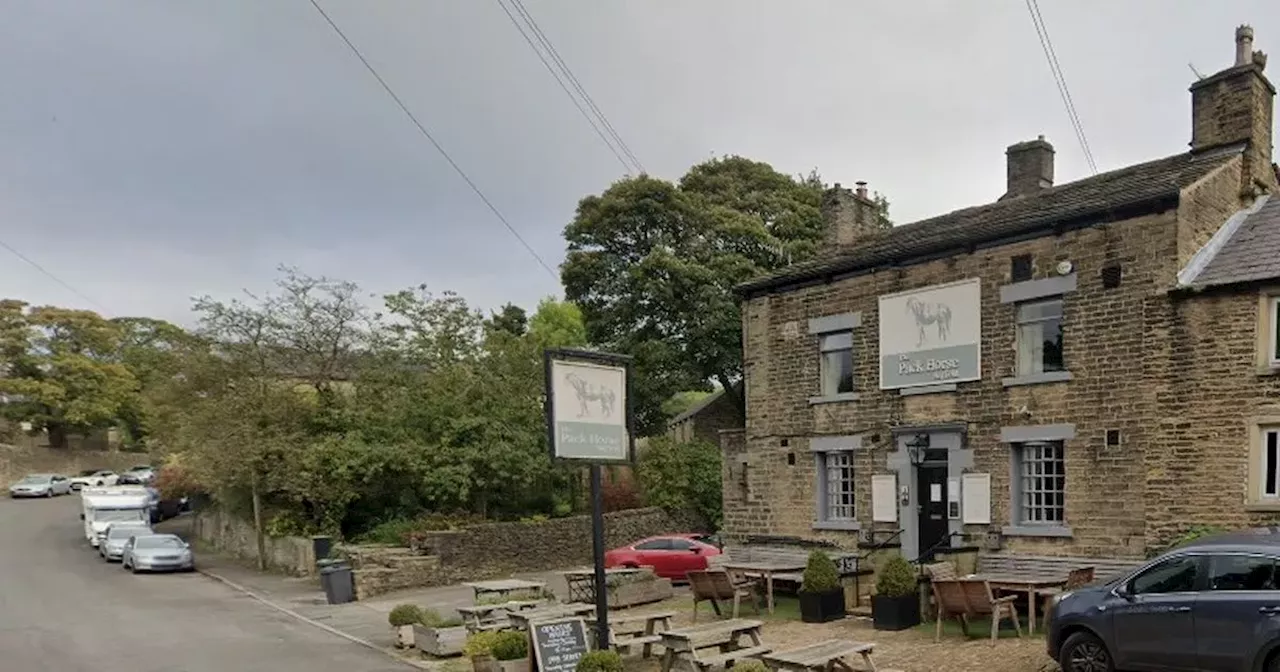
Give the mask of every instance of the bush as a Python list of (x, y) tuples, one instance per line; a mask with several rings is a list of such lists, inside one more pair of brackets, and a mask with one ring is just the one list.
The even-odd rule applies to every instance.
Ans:
[(820, 550), (815, 550), (810, 553), (802, 579), (801, 592), (810, 593), (825, 593), (833, 591), (840, 587), (838, 570), (834, 562), (827, 553)]
[(507, 661), (520, 660), (529, 657), (528, 638), (524, 632), (500, 631), (494, 641), (491, 648), (493, 657), (499, 661)]
[[(581, 655), (574, 672), (623, 672), (623, 662), (621, 656), (616, 651), (608, 650), (593, 650)], [(737, 670), (738, 665), (734, 665)]]
[(673, 511), (692, 510), (703, 516), (717, 530), (722, 520), (722, 490), (721, 453), (718, 446), (701, 440), (681, 444), (667, 437), (655, 437), (649, 441), (648, 445), (637, 461), (636, 474), (646, 503)]
[(494, 645), (500, 633), (495, 631), (482, 631), (469, 635), (463, 647), (463, 654), (469, 658), (475, 658), (493, 655)]
[(457, 617), (449, 618), (444, 618), (435, 609), (423, 609), (421, 612), (421, 624), (427, 627), (434, 628), (448, 628), (461, 626), (463, 623), (462, 619)]
[(424, 615), (422, 611), (418, 606), (411, 604), (399, 604), (394, 607), (389, 614), (388, 619), (391, 626), (398, 627), (422, 623)]
[(732, 668), (733, 672), (771, 672), (767, 666), (762, 661), (755, 659), (749, 659), (738, 662), (736, 662)]
[(900, 555), (893, 555), (884, 562), (878, 574), (876, 582), (876, 594), (887, 597), (902, 597), (916, 594), (918, 582), (917, 576), (910, 563)]
[(602, 484), (602, 503), (605, 512), (613, 512), (640, 508), (643, 504), (643, 499), (634, 481), (628, 477), (623, 477), (616, 480), (611, 480)]

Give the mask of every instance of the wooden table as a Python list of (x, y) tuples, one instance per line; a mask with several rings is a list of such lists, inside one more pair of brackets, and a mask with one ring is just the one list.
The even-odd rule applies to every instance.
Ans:
[(775, 575), (799, 572), (803, 571), (807, 565), (803, 562), (735, 562), (728, 560), (720, 566), (727, 570), (749, 576), (761, 577), (765, 580), (767, 608), (770, 614), (774, 612), (773, 582)]
[(1039, 574), (1003, 573), (986, 573), (966, 576), (960, 578), (986, 581), (992, 590), (1027, 594), (1028, 620), (1028, 634), (1035, 633), (1037, 590), (1052, 588), (1060, 588), (1066, 584), (1066, 577)]
[[(662, 672), (671, 672), (678, 665), (688, 672), (703, 672), (708, 668), (742, 658), (757, 656), (770, 652), (769, 648), (761, 644), (760, 634), (763, 623), (759, 620), (741, 619), (731, 619), (660, 632), (663, 647)], [(707, 655), (701, 651), (713, 647), (720, 651), (717, 655)], [(750, 641), (750, 646), (741, 646), (744, 637)]]
[[(571, 602), (595, 603), (594, 569), (588, 568), (586, 569), (571, 570), (559, 572), (566, 581), (568, 592), (566, 599)], [(621, 576), (639, 573), (641, 569), (627, 568), (613, 568), (605, 570), (606, 579), (610, 576)]]
[[(763, 662), (770, 668), (787, 672), (828, 672), (836, 667), (849, 672), (875, 672), (879, 670), (871, 656), (875, 643), (841, 640), (827, 640), (796, 649), (763, 655)], [(851, 667), (846, 659), (855, 655), (860, 655), (865, 667), (857, 668)]]
[(594, 605), (579, 603), (549, 605), (526, 610), (510, 612), (508, 616), (517, 631), (527, 631), (529, 624), (542, 621), (564, 619), (575, 617), (586, 617), (592, 615), (595, 609)]
[(488, 629), (493, 629), (498, 624), (495, 617), (495, 612), (502, 612), (502, 616), (507, 616), (511, 612), (535, 608), (542, 603), (536, 601), (513, 601), (505, 603), (488, 605), (465, 606), (456, 608), (469, 631), (473, 632)]
[(610, 645), (616, 650), (628, 650), (636, 646), (643, 646), (642, 657), (647, 658), (651, 655), (653, 645), (661, 642), (661, 633), (671, 630), (671, 620), (676, 614), (672, 611), (665, 612), (633, 613), (618, 617), (612, 613), (608, 617), (610, 636)]
[(519, 579), (504, 579), (465, 583), (463, 585), (472, 588), (477, 601), (487, 594), (496, 594), (506, 597), (515, 592), (528, 591), (541, 591), (545, 589), (545, 582)]

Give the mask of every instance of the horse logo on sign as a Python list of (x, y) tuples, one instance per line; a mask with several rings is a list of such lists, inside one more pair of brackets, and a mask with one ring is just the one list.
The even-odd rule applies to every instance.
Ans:
[(917, 347), (922, 347), (928, 339), (930, 326), (936, 328), (938, 342), (946, 343), (950, 334), (952, 315), (951, 309), (947, 304), (940, 302), (926, 302), (914, 297), (907, 299), (906, 310), (913, 318), (917, 328), (918, 339)]

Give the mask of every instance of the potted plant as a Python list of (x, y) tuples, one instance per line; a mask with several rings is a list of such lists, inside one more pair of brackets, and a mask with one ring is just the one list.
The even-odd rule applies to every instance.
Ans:
[(493, 655), (493, 645), (499, 632), (493, 631), (481, 631), (472, 634), (467, 638), (463, 648), (463, 654), (472, 661), (474, 672), (497, 672), (498, 667)]
[(829, 555), (820, 550), (814, 550), (810, 554), (803, 574), (799, 597), (802, 622), (815, 623), (826, 622), (843, 618), (846, 614), (844, 591), (840, 583), (837, 567)]
[(396, 648), (407, 648), (414, 646), (414, 634), (413, 625), (421, 622), (422, 616), (421, 608), (412, 604), (399, 604), (394, 607), (388, 615), (388, 619), (393, 631)]
[(467, 632), (460, 618), (444, 619), (435, 610), (427, 609), (422, 611), (421, 623), (413, 626), (415, 647), (424, 653), (439, 657), (455, 656), (461, 654), (467, 637)]
[(624, 666), (620, 654), (612, 650), (595, 650), (587, 652), (581, 656), (575, 668), (575, 672), (623, 672)]
[(498, 667), (501, 672), (530, 672), (531, 667), (530, 660), (529, 639), (527, 633), (511, 631), (502, 631), (497, 633), (492, 645), (492, 656), (497, 662)]
[(875, 583), (875, 593), (872, 597), (872, 612), (874, 628), (880, 630), (901, 630), (913, 627), (920, 623), (920, 602), (917, 576), (910, 563), (900, 555), (895, 555), (888, 558), (880, 569)]

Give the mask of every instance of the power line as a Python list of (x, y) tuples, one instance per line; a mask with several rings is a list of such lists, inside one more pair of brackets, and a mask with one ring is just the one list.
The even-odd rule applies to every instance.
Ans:
[(546, 36), (521, 0), (511, 0), (511, 2), (555, 62), (582, 98), (596, 115), (615, 142), (641, 172), (646, 172), (637, 157), (613, 126), (611, 122), (598, 106)]
[(1039, 8), (1037, 0), (1026, 0), (1026, 6), (1031, 17), (1045, 55), (1069, 118), (1088, 164), (1093, 174), (1097, 175), (1097, 166), (1076, 109), (1055, 51)]
[(558, 280), (559, 276), (533, 248), (499, 210), (495, 207), (491, 201), (410, 110), (385, 80), (317, 2), (317, 0), (309, 0), (312, 5), (334, 31), (414, 125), (489, 209), (537, 262), (541, 267)]
[(0, 240), (0, 246), (41, 273), (86, 302), (105, 311), (105, 307), (95, 300), (86, 295), (10, 245), (2, 240)]

